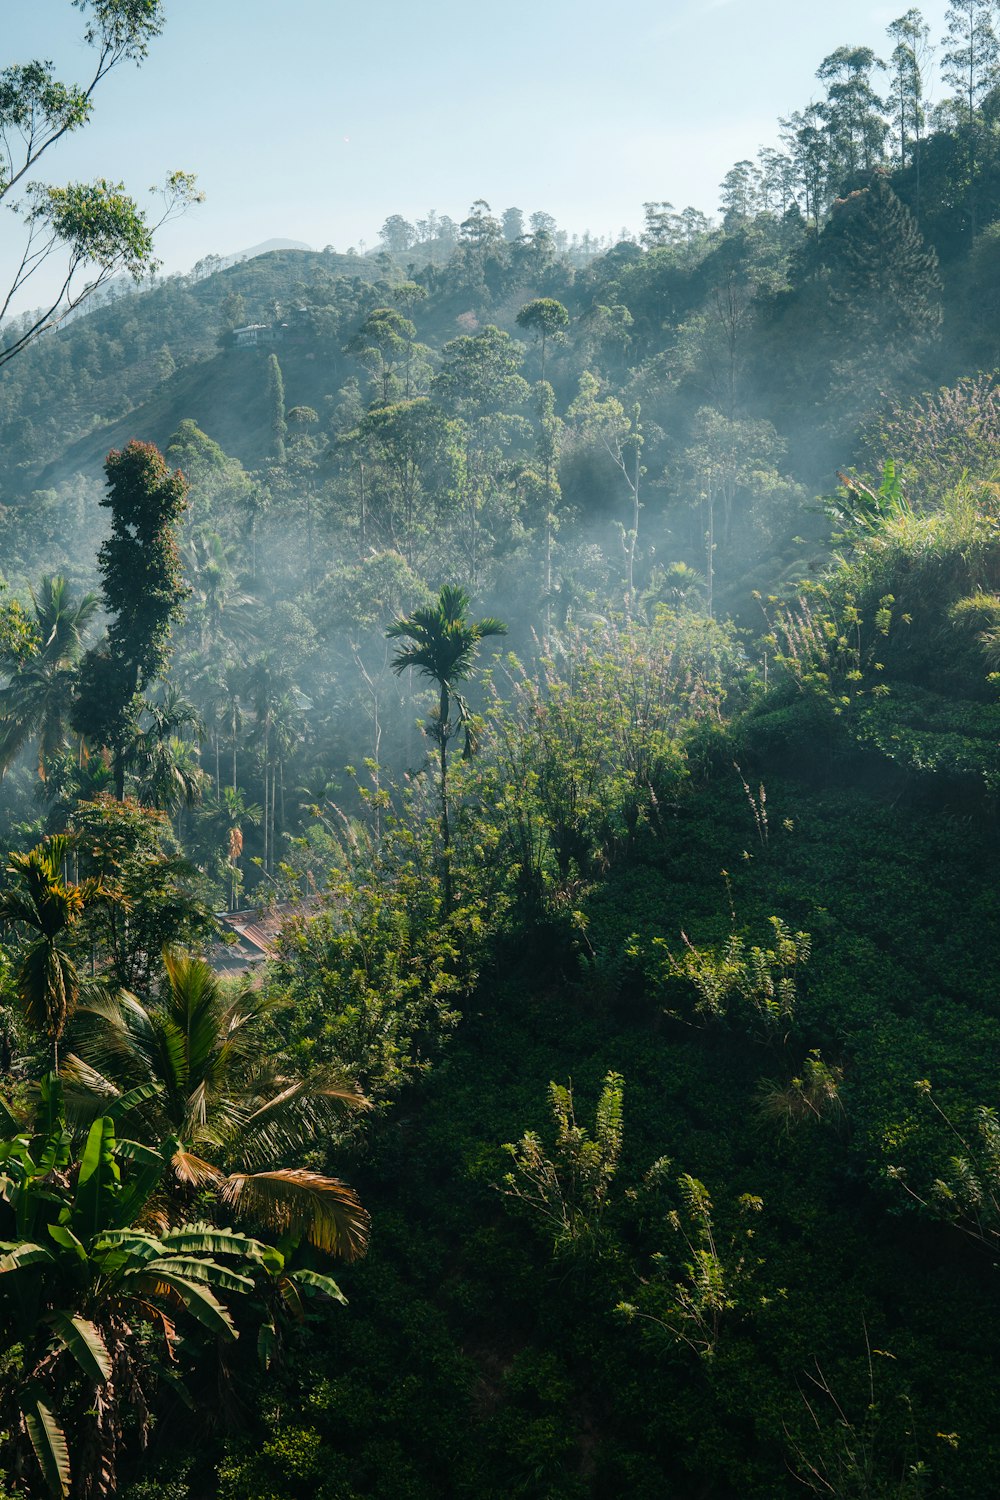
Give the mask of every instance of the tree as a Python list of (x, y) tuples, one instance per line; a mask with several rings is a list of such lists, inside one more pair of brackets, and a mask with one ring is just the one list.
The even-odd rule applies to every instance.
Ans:
[(111, 451), (106, 462), (107, 492), (99, 503), (111, 511), (111, 533), (98, 552), (103, 602), (111, 620), (104, 643), (86, 653), (80, 670), (79, 695), (72, 717), (73, 728), (112, 752), (117, 797), (123, 798), (127, 749), (136, 730), (141, 704), (140, 694), (160, 675), (168, 659), (170, 629), (188, 592), (182, 582), (175, 532), (186, 503), (187, 483), (179, 470), (171, 474), (157, 447), (133, 440), (122, 450)]
[(236, 1301), (259, 1322), (258, 1350), (266, 1367), (279, 1342), (275, 1311), (283, 1306), (301, 1316), (302, 1297), (317, 1294), (344, 1302), (336, 1282), (321, 1273), (291, 1268), (286, 1252), (202, 1220), (168, 1227), (148, 1210), (159, 1192), (173, 1142), (151, 1145), (119, 1136), (123, 1119), (134, 1119), (139, 1095), (115, 1100), (89, 1128), (76, 1151), (66, 1123), (58, 1080), (51, 1074), (41, 1080), (42, 1116), (33, 1129), (11, 1117), (0, 1143), (3, 1174), (0, 1180), (0, 1340), (7, 1354), (0, 1403), (0, 1449), (33, 1495), (92, 1500), (119, 1493), (120, 1467), (130, 1447), (146, 1445), (155, 1395), (168, 1370), (171, 1385), (190, 1403), (185, 1384), (195, 1358), (240, 1336), (231, 1308)]
[(56, 255), (65, 257), (56, 292), (47, 294), (42, 307), (28, 316), (0, 350), (0, 368), (46, 330), (61, 322), (113, 276), (122, 270), (137, 280), (157, 265), (153, 258), (154, 230), (200, 196), (189, 173), (172, 172), (166, 180), (161, 218), (153, 225), (120, 184), (101, 179), (59, 187), (27, 179), (46, 154), (65, 136), (82, 128), (91, 117), (95, 94), (112, 71), (128, 61), (141, 63), (163, 25), (163, 0), (75, 0), (87, 18), (83, 37), (96, 57), (89, 80), (81, 85), (60, 83), (45, 60), (9, 65), (0, 72), (0, 202), (21, 219), (26, 229), (26, 242), (9, 288), (0, 294), (0, 322), (16, 298), (32, 286), (32, 278)]
[(390, 254), (403, 255), (413, 245), (416, 238), (416, 231), (413, 225), (397, 213), (387, 218), (379, 232), (379, 237), (384, 247)]
[(273, 352), (268, 359), (267, 399), (271, 440), (271, 454), (279, 464), (285, 463), (285, 445), (287, 434), (284, 385), (282, 373), (277, 357)]
[(1000, 44), (993, 29), (994, 0), (952, 0), (947, 12), (947, 35), (944, 41), (947, 48), (942, 57), (942, 77), (955, 90), (959, 124), (964, 135), (967, 197), (970, 236), (974, 239), (977, 231), (978, 203), (977, 179), (984, 128), (979, 110), (1000, 76)]
[(942, 56), (942, 79), (954, 89), (967, 125), (971, 123), (984, 98), (997, 81), (1000, 48), (993, 27), (994, 0), (951, 0), (946, 15), (947, 35), (944, 41), (948, 49)]
[(460, 224), (460, 239), (462, 243), (476, 249), (485, 250), (499, 243), (502, 238), (502, 230), (500, 222), (492, 215), (489, 203), (483, 199), (477, 199), (471, 205), (468, 217)]
[(541, 368), (540, 379), (545, 380), (545, 360), (547, 339), (559, 335), (569, 324), (569, 314), (561, 302), (552, 298), (537, 298), (522, 306), (516, 317), (517, 326), (532, 332), (541, 342)]
[(887, 27), (887, 34), (896, 44), (891, 57), (892, 77), (890, 98), (895, 118), (898, 137), (898, 160), (901, 168), (913, 163), (917, 170), (917, 209), (919, 213), (919, 175), (920, 149), (925, 121), (924, 97), (924, 65), (927, 57), (930, 29), (917, 8), (912, 8)]
[(388, 403), (399, 384), (396, 373), (402, 366), (406, 372), (406, 392), (408, 396), (412, 379), (411, 367), (415, 347), (416, 327), (411, 321), (395, 308), (377, 307), (368, 314), (358, 330), (346, 344), (345, 351), (359, 359), (377, 381), (381, 402)]
[[(545, 514), (545, 561), (544, 582), (547, 601), (552, 592), (552, 556), (554, 532), (557, 525), (556, 511), (561, 494), (558, 476), (558, 461), (564, 425), (556, 414), (554, 393), (549, 382), (540, 381), (537, 390), (538, 412), (538, 436), (536, 452), (542, 482), (541, 491)], [(546, 617), (548, 621), (549, 608), (547, 604)]]
[(626, 416), (622, 403), (612, 396), (600, 401), (600, 383), (590, 371), (584, 371), (580, 379), (578, 394), (568, 409), (567, 416), (587, 438), (598, 441), (620, 472), (627, 486), (631, 501), (631, 528), (620, 527), (627, 568), (625, 602), (627, 614), (631, 615), (635, 602), (635, 569), (641, 509), (640, 489), (646, 470), (641, 461), (641, 451), (645, 441), (640, 420), (641, 410), (638, 402), (633, 406), (631, 416)]
[(806, 109), (780, 121), (783, 141), (787, 148), (792, 162), (795, 181), (802, 197), (806, 220), (818, 221), (830, 198), (830, 163), (828, 138), (824, 123), (822, 106), (814, 102)]
[[(426, 734), (439, 746), (439, 792), (445, 902), (448, 911), (452, 905), (447, 751), (450, 740), (464, 731), (466, 757), (472, 754), (476, 744), (469, 707), (455, 685), (470, 679), (482, 638), (507, 634), (506, 623), (489, 616), (474, 624), (465, 617), (471, 599), (461, 587), (444, 585), (435, 606), (419, 609), (393, 623), (386, 632), (388, 638), (409, 642), (398, 648), (391, 667), (397, 675), (413, 667), (436, 684), (440, 693), (437, 711), (425, 727)], [(458, 711), (456, 720), (450, 719), (453, 698)]]
[(852, 360), (854, 378), (862, 364), (869, 375), (884, 381), (886, 364), (897, 369), (912, 366), (922, 348), (936, 335), (942, 321), (941, 284), (935, 250), (926, 244), (911, 213), (894, 193), (885, 174), (876, 174), (871, 186), (839, 202), (823, 236), (821, 248), (830, 271), (829, 295), (845, 350)]
[(74, 1053), (66, 1057), (63, 1074), (71, 1098), (84, 1114), (96, 1104), (103, 1113), (139, 1089), (148, 1137), (172, 1142), (168, 1163), (173, 1219), (184, 1219), (198, 1193), (206, 1191), (229, 1213), (349, 1260), (364, 1255), (370, 1220), (353, 1190), (341, 1181), (295, 1163), (319, 1141), (330, 1139), (345, 1109), (367, 1109), (368, 1101), (331, 1065), (302, 1074), (284, 1054), (271, 1020), (280, 1000), (255, 986), (251, 978), (227, 988), (204, 960), (167, 949), (163, 955), (167, 983), (160, 1003), (146, 1005), (129, 993), (93, 1000), (81, 1010)]
[(504, 240), (508, 243), (512, 243), (521, 239), (525, 232), (524, 225), (524, 215), (522, 209), (515, 207), (510, 207), (504, 211), (501, 222)]
[(459, 505), (465, 520), (463, 539), (473, 588), (479, 585), (484, 536), (488, 536), (484, 522), (491, 508), (500, 517), (508, 468), (504, 454), (516, 436), (527, 436), (531, 428), (515, 411), (530, 395), (530, 388), (519, 372), (523, 359), (523, 346), (491, 324), (475, 335), (457, 338), (444, 346), (442, 368), (433, 381), (433, 394), (461, 424), (462, 473), (459, 485)]
[(546, 235), (553, 239), (557, 231), (557, 222), (553, 216), (544, 211), (535, 211), (529, 217), (529, 227), (533, 236)]
[(742, 160), (734, 165), (726, 175), (720, 187), (720, 203), (727, 228), (736, 227), (741, 221), (754, 217), (758, 204), (758, 174), (752, 161)]
[(38, 736), (38, 776), (44, 781), (49, 764), (64, 750), (76, 667), (88, 629), (99, 606), (96, 595), (89, 593), (74, 601), (64, 577), (47, 575), (31, 593), (34, 633), (29, 647), (2, 658), (10, 674), (6, 685), (0, 692), (0, 778), (7, 771), (25, 744)]
[(370, 524), (385, 546), (400, 550), (412, 566), (417, 532), (427, 532), (430, 517), (420, 512), (419, 501), (431, 488), (429, 481), (433, 475), (439, 500), (454, 487), (454, 461), (452, 427), (442, 411), (425, 397), (377, 405), (364, 415), (353, 433), (347, 435), (367, 457), (374, 475), (373, 494), (366, 517), (366, 531)]
[(79, 885), (67, 881), (62, 871), (70, 849), (69, 841), (60, 835), (24, 854), (12, 852), (7, 870), (17, 883), (0, 894), (0, 923), (18, 925), (32, 934), (17, 956), (13, 985), (27, 1023), (37, 1033), (47, 1036), (57, 1068), (59, 1041), (80, 1000), (81, 982), (72, 950), (71, 932), (83, 915), (86, 906), (102, 893), (98, 880), (88, 880)]
[(167, 944), (205, 945), (218, 931), (204, 880), (184, 855), (166, 814), (140, 805), (131, 797), (119, 800), (97, 789), (70, 811), (68, 826), (81, 873), (99, 882), (105, 900), (91, 903), (84, 915), (82, 933), (94, 961), (115, 984), (148, 994), (160, 970), (162, 949)]
[(827, 85), (827, 97), (822, 109), (822, 117), (829, 137), (831, 185), (836, 192), (852, 185), (860, 172), (869, 171), (881, 162), (884, 143), (888, 128), (882, 114), (882, 102), (872, 86), (872, 72), (884, 69), (884, 64), (869, 47), (840, 47), (822, 61), (816, 76)]

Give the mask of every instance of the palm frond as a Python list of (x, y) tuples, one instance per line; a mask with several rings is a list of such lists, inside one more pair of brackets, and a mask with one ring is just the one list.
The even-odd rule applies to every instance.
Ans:
[(251, 1174), (239, 1173), (230, 1175), (223, 1184), (220, 1197), (236, 1214), (255, 1220), (280, 1233), (302, 1234), (316, 1247), (349, 1261), (360, 1258), (366, 1251), (371, 1219), (353, 1189), (341, 1181), (302, 1169), (287, 1169)]

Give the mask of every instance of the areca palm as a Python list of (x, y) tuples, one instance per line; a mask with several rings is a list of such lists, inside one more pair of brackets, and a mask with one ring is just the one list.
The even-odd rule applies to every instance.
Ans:
[(137, 776), (139, 797), (142, 803), (174, 814), (181, 806), (192, 807), (198, 800), (207, 777), (198, 762), (196, 747), (178, 730), (201, 734), (203, 727), (197, 711), (172, 688), (167, 688), (160, 701), (147, 703), (144, 707), (150, 722), (135, 738), (128, 756), (130, 767)]
[(81, 981), (72, 952), (71, 934), (89, 902), (102, 892), (99, 882), (91, 880), (76, 885), (64, 879), (62, 871), (71, 844), (65, 836), (57, 836), (27, 853), (11, 853), (8, 870), (17, 883), (0, 894), (0, 924), (13, 924), (27, 930), (30, 936), (16, 956), (14, 985), (25, 1016), (32, 1029), (47, 1036), (57, 1058), (59, 1041), (80, 999)]
[(228, 990), (204, 960), (167, 951), (164, 955), (167, 983), (161, 1004), (147, 1006), (126, 992), (115, 998), (99, 997), (81, 1009), (76, 1054), (67, 1057), (62, 1076), (79, 1114), (105, 1112), (109, 1104), (138, 1086), (153, 1089), (146, 1108), (152, 1134), (176, 1141), (171, 1157), (174, 1198), (179, 1208), (197, 1191), (209, 1190), (232, 1213), (291, 1235), (303, 1235), (318, 1247), (349, 1260), (365, 1253), (369, 1218), (353, 1190), (341, 1181), (297, 1164), (305, 1153), (328, 1140), (345, 1109), (367, 1109), (367, 1100), (330, 1067), (301, 1076), (274, 1045), (270, 1018), (278, 1002), (246, 981)]
[(60, 576), (45, 576), (31, 596), (38, 643), (26, 659), (0, 663), (9, 673), (7, 683), (0, 691), (0, 778), (7, 770), (30, 739), (38, 737), (38, 773), (44, 781), (48, 765), (66, 746), (68, 721), (76, 665), (81, 656), (88, 628), (99, 608), (97, 597), (90, 592), (79, 599), (72, 598), (66, 579)]
[[(413, 667), (436, 684), (440, 693), (437, 714), (427, 723), (426, 732), (439, 748), (439, 784), (446, 906), (451, 907), (450, 842), (447, 753), (449, 741), (464, 730), (466, 757), (476, 748), (469, 706), (455, 685), (470, 679), (482, 638), (507, 634), (507, 624), (491, 616), (474, 623), (465, 617), (471, 600), (465, 590), (455, 585), (444, 585), (436, 603), (395, 621), (386, 632), (388, 638), (407, 642), (398, 648), (391, 665), (397, 675)], [(451, 719), (452, 700), (458, 711), (455, 721)]]

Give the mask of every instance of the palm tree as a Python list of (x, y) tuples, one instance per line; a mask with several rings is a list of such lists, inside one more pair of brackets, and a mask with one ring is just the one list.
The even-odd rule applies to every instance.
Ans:
[(64, 836), (52, 837), (26, 854), (12, 852), (7, 872), (15, 877), (17, 885), (0, 892), (0, 924), (17, 924), (32, 934), (18, 954), (14, 974), (14, 987), (29, 1026), (48, 1037), (53, 1049), (54, 1066), (58, 1067), (58, 1043), (81, 998), (81, 981), (71, 949), (70, 934), (89, 903), (103, 892), (99, 882), (91, 879), (75, 885), (64, 879), (63, 870), (70, 848), (70, 840)]
[(210, 795), (207, 800), (211, 816), (210, 826), (221, 833), (229, 865), (229, 910), (237, 910), (238, 893), (242, 884), (242, 874), (239, 867), (239, 861), (244, 849), (243, 824), (248, 823), (256, 827), (261, 821), (262, 811), (259, 805), (247, 802), (242, 788), (225, 786), (219, 795)]
[(177, 732), (187, 730), (200, 736), (203, 730), (201, 719), (192, 705), (183, 700), (175, 689), (167, 688), (159, 701), (145, 703), (145, 709), (150, 721), (148, 727), (137, 735), (128, 753), (129, 766), (137, 776), (139, 800), (145, 805), (164, 810), (173, 816), (182, 806), (190, 808), (199, 800), (203, 785), (209, 779), (197, 762), (195, 745)]
[(38, 774), (44, 781), (49, 763), (67, 746), (67, 724), (77, 663), (82, 653), (87, 631), (100, 605), (92, 592), (75, 601), (63, 576), (44, 576), (31, 596), (38, 643), (26, 658), (0, 662), (0, 668), (8, 672), (8, 681), (0, 692), (0, 779), (5, 773), (27, 742), (38, 736)]
[(366, 1109), (369, 1101), (332, 1068), (319, 1068), (303, 1077), (275, 1044), (270, 1020), (279, 1002), (246, 980), (228, 989), (204, 960), (165, 950), (167, 985), (161, 1004), (147, 1006), (125, 990), (116, 997), (98, 996), (82, 1008), (75, 1032), (77, 1052), (66, 1057), (62, 1078), (79, 1117), (107, 1112), (110, 1104), (137, 1089), (147, 1091), (148, 1134), (157, 1139), (174, 1138), (171, 1160), (175, 1206), (182, 1218), (193, 1196), (208, 1191), (230, 1212), (292, 1236), (303, 1235), (317, 1247), (351, 1261), (365, 1253), (369, 1217), (352, 1189), (337, 1179), (288, 1163), (330, 1137), (345, 1108)]
[[(3, 1134), (4, 1188), (0, 1203), (0, 1343), (5, 1351), (5, 1376), (0, 1396), (0, 1441), (30, 1493), (95, 1500), (118, 1493), (119, 1470), (130, 1440), (145, 1441), (152, 1401), (166, 1369), (187, 1400), (184, 1382), (200, 1334), (202, 1345), (235, 1340), (240, 1331), (230, 1309), (239, 1301), (244, 1317), (257, 1313), (262, 1291), (266, 1301), (300, 1315), (302, 1297), (316, 1293), (343, 1302), (339, 1288), (327, 1275), (291, 1268), (280, 1249), (198, 1220), (170, 1228), (155, 1211), (165, 1165), (162, 1153), (138, 1141), (117, 1139), (117, 1128), (130, 1103), (94, 1121), (75, 1153), (61, 1107), (58, 1082), (52, 1081), (48, 1124), (38, 1135), (11, 1119)], [(279, 1337), (274, 1312), (260, 1330), (259, 1349), (273, 1349)]]
[[(508, 626), (497, 618), (487, 617), (474, 624), (465, 617), (471, 600), (464, 588), (445, 584), (435, 605), (414, 611), (410, 616), (397, 620), (386, 632), (388, 638), (409, 642), (398, 648), (391, 664), (396, 675), (412, 667), (437, 684), (439, 691), (438, 712), (426, 725), (426, 733), (439, 747), (439, 788), (445, 903), (449, 911), (452, 905), (447, 750), (450, 739), (465, 731), (464, 757), (470, 756), (476, 748), (471, 712), (455, 685), (471, 677), (480, 642), (484, 637), (506, 635)], [(450, 718), (453, 699), (458, 711), (454, 723)]]

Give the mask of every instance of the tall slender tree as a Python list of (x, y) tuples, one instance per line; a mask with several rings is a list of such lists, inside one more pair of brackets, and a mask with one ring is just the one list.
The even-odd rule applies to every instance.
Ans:
[(268, 360), (268, 373), (267, 394), (271, 440), (271, 455), (282, 465), (285, 461), (285, 447), (287, 432), (284, 383), (281, 368), (276, 355), (272, 353)]
[(123, 450), (111, 451), (106, 462), (107, 491), (99, 503), (111, 511), (111, 530), (98, 555), (103, 602), (111, 620), (104, 642), (85, 653), (79, 676), (79, 695), (73, 711), (73, 728), (112, 753), (117, 798), (123, 798), (128, 747), (136, 732), (144, 690), (160, 676), (168, 660), (170, 629), (188, 592), (182, 581), (175, 531), (185, 508), (188, 485), (180, 471), (171, 472), (156, 446), (132, 440)]
[(1000, 45), (993, 27), (994, 0), (951, 0), (946, 16), (947, 34), (943, 42), (947, 49), (942, 56), (942, 77), (955, 91), (955, 106), (964, 137), (965, 151), (967, 212), (970, 237), (975, 238), (978, 226), (978, 177), (980, 169), (985, 129), (980, 110), (984, 100), (1000, 78)]
[(891, 56), (891, 78), (890, 99), (897, 139), (897, 160), (903, 169), (912, 164), (917, 168), (919, 193), (919, 159), (925, 120), (924, 97), (924, 68), (928, 54), (930, 29), (917, 8), (911, 8), (887, 27), (887, 36), (896, 43)]
[[(451, 847), (448, 778), (448, 742), (464, 731), (466, 757), (474, 751), (475, 743), (470, 710), (456, 686), (471, 677), (481, 639), (507, 633), (507, 624), (491, 616), (474, 623), (466, 618), (470, 598), (460, 586), (444, 585), (436, 604), (395, 621), (386, 632), (388, 638), (407, 642), (398, 648), (391, 666), (397, 675), (413, 667), (436, 684), (440, 693), (437, 712), (426, 724), (426, 732), (439, 749), (439, 791), (445, 906), (452, 909)], [(458, 711), (454, 720), (451, 715), (453, 702)]]

